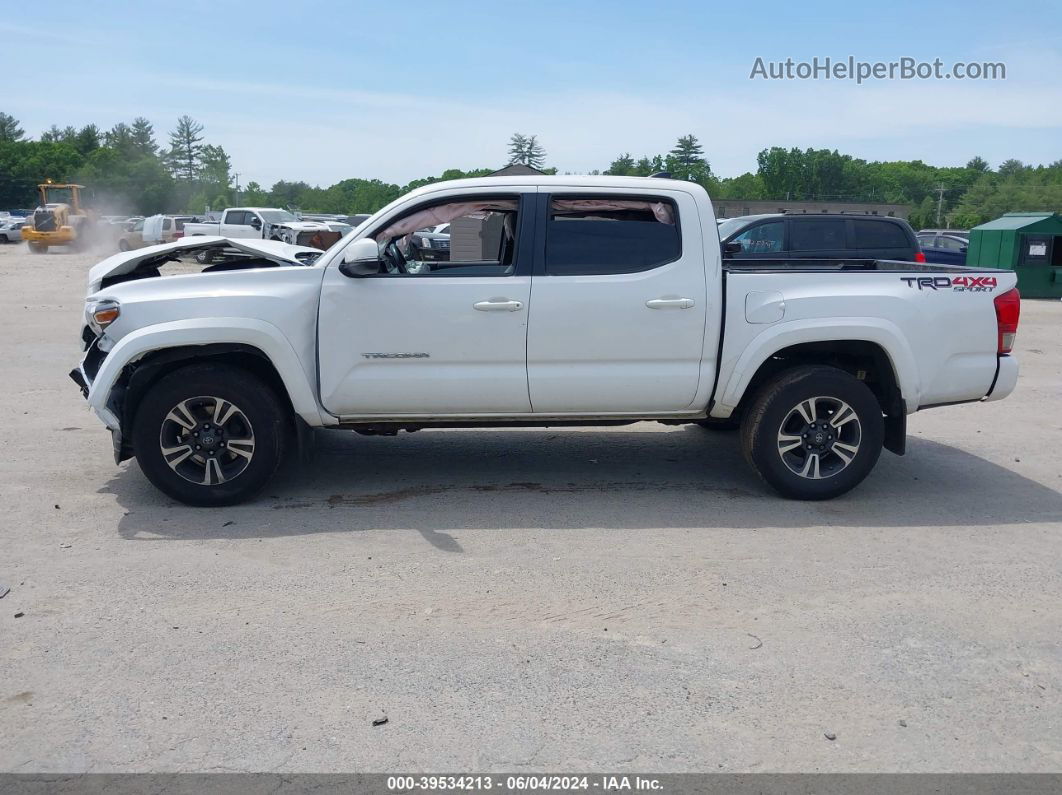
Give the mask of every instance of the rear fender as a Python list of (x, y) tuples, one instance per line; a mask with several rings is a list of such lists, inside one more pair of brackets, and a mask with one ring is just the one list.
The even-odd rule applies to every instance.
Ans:
[(777, 352), (792, 346), (806, 343), (855, 341), (875, 343), (884, 350), (892, 365), (901, 395), (909, 412), (918, 408), (919, 378), (913, 352), (904, 336), (896, 325), (879, 318), (823, 318), (780, 324), (770, 327), (753, 339), (738, 359), (720, 379), (720, 385), (710, 416), (727, 418), (739, 404), (752, 379), (763, 363)]

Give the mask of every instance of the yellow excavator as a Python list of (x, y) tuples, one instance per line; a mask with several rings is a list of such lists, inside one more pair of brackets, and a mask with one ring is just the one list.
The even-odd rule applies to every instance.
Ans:
[[(33, 253), (46, 253), (51, 246), (70, 246), (78, 250), (83, 250), (90, 246), (97, 230), (97, 219), (94, 213), (83, 208), (80, 201), (80, 192), (85, 186), (74, 184), (59, 184), (48, 181), (39, 185), (40, 204), (21, 229), (21, 235)], [(69, 191), (69, 201), (49, 201), (49, 192)]]

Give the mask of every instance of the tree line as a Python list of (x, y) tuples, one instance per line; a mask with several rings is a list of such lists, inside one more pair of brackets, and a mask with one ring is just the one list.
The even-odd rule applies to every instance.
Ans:
[(28, 139), (16, 118), (0, 112), (0, 208), (28, 208), (37, 205), (36, 185), (48, 179), (57, 182), (78, 182), (90, 188), (84, 200), (103, 212), (151, 212), (185, 210), (201, 211), (208, 205), (223, 206), (232, 199), (231, 160), (223, 148), (203, 142), (203, 126), (186, 115), (179, 118), (168, 138), (168, 146), (159, 146), (152, 123), (141, 116), (103, 131), (93, 123), (79, 128), (53, 125), (35, 140)]
[[(205, 208), (220, 209), (235, 203), (293, 208), (306, 212), (348, 214), (373, 212), (410, 190), (436, 181), (487, 175), (496, 168), (451, 169), (401, 185), (376, 179), (348, 178), (324, 188), (301, 181), (277, 181), (268, 189), (251, 180), (238, 192), (228, 153), (220, 146), (207, 143), (203, 125), (187, 116), (180, 117), (160, 147), (152, 124), (142, 116), (103, 131), (92, 123), (81, 128), (53, 126), (32, 141), (14, 117), (0, 112), (0, 208), (29, 208), (36, 204), (36, 184), (45, 179), (80, 182), (90, 187), (88, 199), (99, 211), (148, 213), (161, 212), (202, 212)], [(772, 147), (758, 153), (755, 170), (728, 179), (715, 176), (702, 144), (693, 134), (686, 134), (665, 153), (633, 157), (629, 152), (618, 155), (598, 174), (647, 176), (658, 171), (701, 184), (715, 200), (804, 200), (894, 203), (912, 206), (910, 219), (915, 228), (940, 225), (970, 227), (1011, 211), (1062, 211), (1062, 159), (1047, 165), (1027, 165), (1018, 160), (1007, 160), (994, 169), (980, 156), (959, 167), (938, 167), (919, 161), (868, 161), (831, 150)], [(509, 164), (522, 163), (553, 174), (557, 169), (545, 167), (547, 152), (537, 136), (515, 133), (509, 141)]]

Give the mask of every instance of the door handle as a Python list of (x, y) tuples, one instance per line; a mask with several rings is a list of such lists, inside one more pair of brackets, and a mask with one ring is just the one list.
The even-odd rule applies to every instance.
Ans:
[(523, 303), (519, 301), (503, 299), (494, 299), (492, 300), (478, 302), (473, 305), (474, 309), (481, 311), (506, 311), (513, 312), (523, 309)]
[(687, 309), (693, 307), (695, 303), (694, 299), (688, 298), (659, 298), (646, 301), (646, 306), (651, 309)]

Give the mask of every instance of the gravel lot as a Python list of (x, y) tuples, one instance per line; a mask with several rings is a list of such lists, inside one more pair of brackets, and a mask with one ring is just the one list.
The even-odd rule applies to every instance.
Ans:
[(650, 424), (599, 430), (428, 431), (387, 439), (323, 433), (314, 464), (282, 475), (253, 505), (213, 510), (186, 508), (159, 495), (131, 462), (114, 467), (109, 437), (65, 375), (75, 362), (85, 276), (95, 256), (29, 254), (22, 245), (0, 246), (2, 505), (0, 582), (12, 589), (0, 602), (0, 771), (569, 771), (1059, 771), (1062, 767), (1062, 302), (1025, 302), (1018, 344), (1023, 370), (1016, 394), (1003, 402), (936, 409), (911, 418), (908, 456), (883, 455), (875, 473), (855, 493), (823, 505), (786, 502), (768, 493), (744, 464), (733, 435)]

